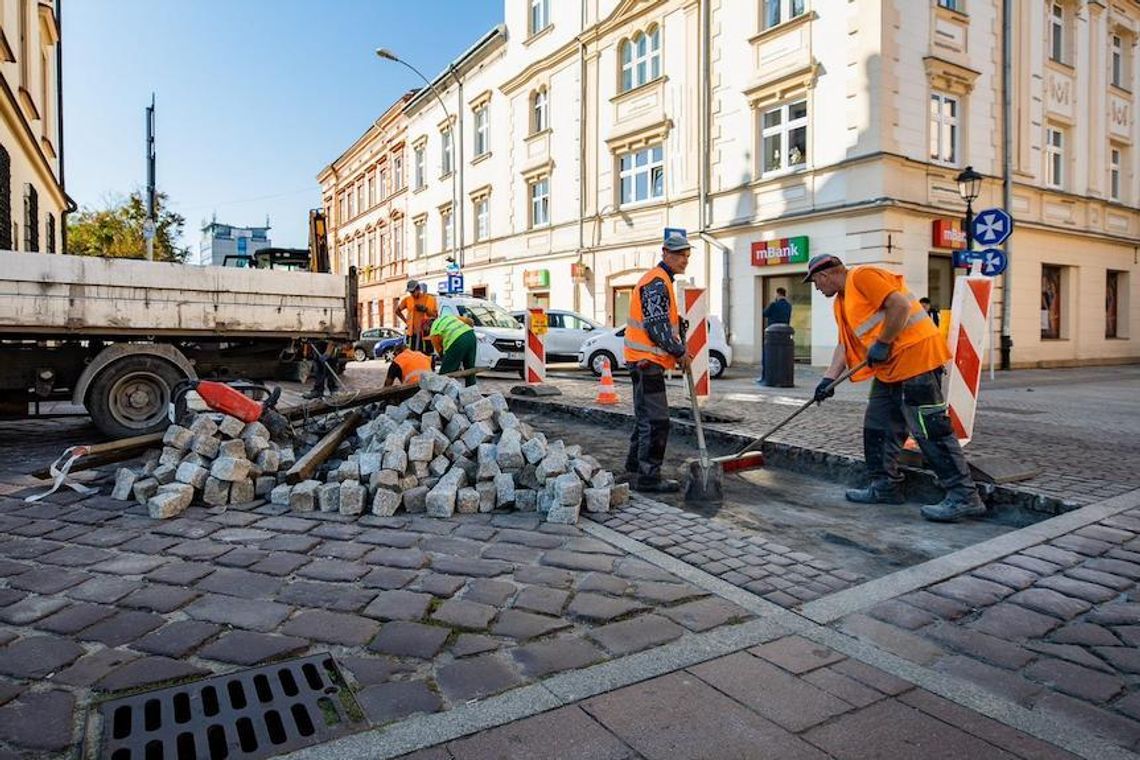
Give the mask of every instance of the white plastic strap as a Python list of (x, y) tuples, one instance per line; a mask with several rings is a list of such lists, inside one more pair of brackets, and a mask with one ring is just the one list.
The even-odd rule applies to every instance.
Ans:
[(88, 454), (88, 446), (76, 446), (67, 448), (49, 467), (49, 472), (54, 481), (51, 489), (43, 493), (26, 497), (25, 502), (36, 502), (53, 493), (64, 485), (85, 496), (92, 495), (98, 493), (98, 489), (67, 480), (71, 468), (78, 459)]

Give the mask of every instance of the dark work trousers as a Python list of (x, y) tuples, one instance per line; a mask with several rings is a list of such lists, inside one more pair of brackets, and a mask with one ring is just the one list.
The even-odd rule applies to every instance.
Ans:
[(898, 459), (908, 433), (915, 438), (929, 467), (933, 470), (943, 488), (956, 495), (968, 496), (976, 492), (963, 452), (953, 431), (942, 394), (940, 380), (942, 372), (940, 368), (903, 381), (890, 383), (873, 379), (864, 420), (864, 451), (867, 470), (873, 482), (898, 485), (904, 479), (898, 468)]
[(626, 472), (637, 473), (639, 481), (645, 483), (656, 481), (660, 479), (670, 428), (664, 370), (659, 364), (643, 361), (629, 367), (633, 386), (634, 427), (630, 437), (630, 446), (626, 462)]
[[(448, 348), (444, 350), (440, 370), (441, 375), (462, 369), (468, 369), (476, 367), (477, 349), (477, 339), (474, 331), (470, 331), (458, 337)], [(469, 375), (466, 379), (466, 386), (476, 385), (476, 378)]]
[(330, 344), (326, 342), (320, 342), (311, 345), (315, 352), (320, 354), (313, 357), (314, 367), (314, 392), (324, 395), (326, 388), (331, 392), (335, 392), (337, 388), (337, 382), (328, 365), (333, 359), (329, 350)]

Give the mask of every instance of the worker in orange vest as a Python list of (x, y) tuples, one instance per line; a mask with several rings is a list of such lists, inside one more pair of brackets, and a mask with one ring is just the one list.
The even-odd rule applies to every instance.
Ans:
[(677, 480), (662, 478), (661, 473), (670, 428), (664, 372), (678, 367), (686, 368), (690, 360), (680, 334), (680, 320), (673, 288), (673, 276), (685, 273), (691, 250), (687, 237), (672, 233), (664, 242), (661, 262), (642, 277), (633, 291), (624, 339), (624, 358), (632, 378), (635, 421), (626, 462), (626, 473), (634, 490), (652, 493), (665, 493), (680, 490)]
[(432, 370), (432, 360), (430, 356), (421, 352), (408, 348), (405, 344), (394, 348), (393, 358), (385, 380), (384, 387), (388, 387), (398, 383), (409, 384), (417, 383), (423, 374)]
[(438, 316), (438, 303), (436, 297), (427, 293), (420, 283), (413, 279), (407, 282), (407, 294), (398, 304), (395, 311), (395, 317), (406, 324), (406, 342), (409, 347), (426, 353), (431, 353), (431, 343), (426, 337), (432, 321)]
[(855, 382), (874, 376), (864, 419), (864, 455), (870, 482), (866, 488), (848, 490), (845, 497), (852, 502), (902, 504), (905, 500), (897, 461), (909, 431), (947, 494), (940, 503), (921, 507), (925, 519), (946, 522), (986, 513), (986, 508), (976, 488), (960, 446), (952, 428), (941, 387), (942, 367), (951, 359), (947, 345), (922, 305), (908, 290), (902, 276), (874, 266), (858, 266), (848, 269), (837, 257), (823, 253), (810, 259), (804, 282), (810, 282), (826, 297), (835, 296), (834, 313), (839, 329), (839, 341), (830, 364), (814, 393), (818, 403), (835, 394), (826, 387), (846, 369), (866, 359), (869, 365), (852, 376)]

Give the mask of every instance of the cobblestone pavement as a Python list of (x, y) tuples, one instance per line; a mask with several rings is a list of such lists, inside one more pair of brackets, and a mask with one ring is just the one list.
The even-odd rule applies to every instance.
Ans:
[[(983, 379), (974, 439), (967, 448), (968, 457), (997, 456), (1038, 467), (1041, 475), (1015, 485), (1021, 490), (1083, 505), (1124, 493), (1136, 486), (1136, 472), (1140, 471), (1140, 440), (1136, 435), (1140, 409), (1140, 396), (1133, 390), (1140, 385), (1140, 366), (1129, 366), (1059, 370), (1021, 370), (998, 374), (995, 384)], [(797, 368), (797, 388), (758, 388), (745, 369), (733, 368), (725, 381), (714, 382), (714, 397), (706, 408), (710, 414), (740, 421), (709, 424), (714, 429), (756, 436), (773, 426), (810, 395), (820, 374), (816, 368)], [(842, 386), (836, 398), (805, 414), (772, 437), (770, 441), (862, 459), (861, 424), (868, 384)], [(550, 380), (564, 392), (550, 401), (582, 408), (593, 406), (598, 384), (590, 375), (556, 372)], [(616, 378), (621, 404), (605, 408), (632, 414), (631, 393), (626, 376)], [(672, 381), (669, 393), (674, 406), (684, 404), (680, 381)], [(490, 378), (481, 381), (504, 391), (519, 381)]]
[(874, 643), (912, 661), (977, 684), (1026, 707), (1060, 713), (1081, 726), (1140, 752), (1140, 576), (1140, 509), (1134, 509), (994, 561), (966, 573), (887, 601), (842, 619), (837, 626), (842, 632)]
[(16, 498), (0, 497), (0, 739), (11, 751), (56, 753), (79, 742), (84, 708), (94, 700), (126, 690), (235, 670), (286, 656), (331, 651), (359, 687), (357, 699), (374, 726), (417, 712), (433, 712), (504, 691), (556, 672), (596, 663), (750, 618), (749, 613), (572, 527), (542, 524), (532, 515), (472, 515), (446, 521), (418, 517), (366, 518), (347, 523), (338, 515), (288, 515), (271, 506), (214, 514), (195, 507), (179, 518), (160, 522), (103, 495), (82, 499), (69, 491), (32, 506)]
[(548, 757), (618, 760), (641, 757), (650, 760), (753, 758), (961, 758), (1059, 760), (1075, 756), (951, 702), (899, 678), (800, 637), (789, 636), (526, 719), (404, 756), (402, 760), (467, 760), (474, 757), (519, 760)]

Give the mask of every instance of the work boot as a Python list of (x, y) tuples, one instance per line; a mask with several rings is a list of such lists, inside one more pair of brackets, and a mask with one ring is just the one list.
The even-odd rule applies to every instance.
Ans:
[(633, 490), (643, 493), (674, 493), (680, 491), (680, 485), (677, 480), (661, 478), (651, 479), (638, 478), (634, 481)]
[(615, 483), (621, 484), (624, 483), (632, 483), (637, 480), (638, 474), (636, 471), (626, 471), (615, 476)]
[(302, 398), (308, 400), (312, 400), (321, 398), (325, 394), (315, 389), (303, 394)]
[(971, 490), (967, 493), (948, 492), (944, 499), (937, 504), (925, 505), (921, 508), (921, 515), (928, 520), (938, 522), (954, 522), (963, 517), (984, 515), (988, 509), (976, 491)]
[(897, 484), (881, 481), (875, 481), (865, 488), (859, 489), (848, 489), (845, 494), (845, 498), (852, 502), (868, 504), (905, 504), (906, 498), (902, 490)]

